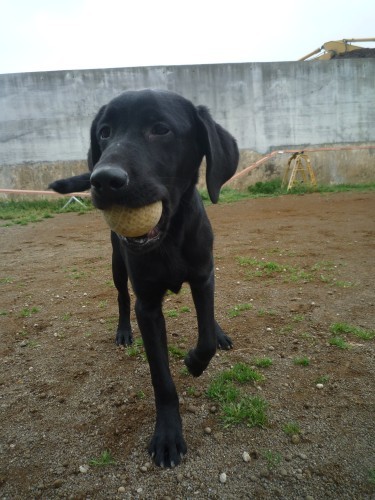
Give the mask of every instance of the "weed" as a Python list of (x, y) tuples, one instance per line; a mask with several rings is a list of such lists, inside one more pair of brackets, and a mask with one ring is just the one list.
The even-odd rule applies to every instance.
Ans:
[(168, 352), (174, 357), (180, 359), (184, 359), (186, 356), (186, 351), (185, 351), (177, 346), (171, 345), (169, 345), (168, 348)]
[(136, 397), (139, 399), (144, 399), (146, 397), (145, 393), (141, 390), (140, 390), (136, 393)]
[(189, 376), (190, 374), (190, 373), (187, 367), (185, 366), (181, 368), (180, 372), (181, 376)]
[(250, 381), (261, 381), (264, 377), (243, 363), (238, 363), (231, 369), (220, 373), (211, 383), (206, 392), (207, 396), (218, 401), (221, 404), (222, 418), (225, 428), (243, 422), (250, 427), (257, 426), (264, 426), (267, 421), (266, 410), (268, 406), (264, 400), (258, 397), (243, 396), (238, 388), (234, 383), (237, 382), (242, 384)]
[(69, 274), (69, 277), (76, 280), (80, 279), (86, 275), (86, 274), (84, 271), (80, 271), (76, 268), (72, 268)]
[(256, 382), (260, 381), (265, 378), (260, 374), (254, 370), (244, 363), (237, 363), (229, 370), (222, 373), (223, 378), (228, 381), (236, 381), (240, 383), (251, 382), (249, 381)]
[(318, 377), (315, 381), (316, 384), (321, 383), (319, 384), (324, 384), (328, 382), (329, 380), (329, 376), (327, 375), (322, 375)]
[(292, 317), (292, 321), (295, 322), (302, 322), (304, 319), (304, 315), (302, 314), (296, 314), (296, 315)]
[(94, 466), (104, 466), (115, 465), (116, 463), (112, 456), (110, 451), (104, 451), (99, 458), (95, 459), (91, 459), (89, 462), (89, 465)]
[(225, 379), (220, 375), (212, 381), (207, 390), (206, 393), (209, 398), (214, 399), (220, 402), (233, 402), (239, 399), (240, 393), (239, 389), (231, 382)]
[(375, 485), (375, 467), (373, 468), (368, 471), (368, 475), (369, 481), (371, 484)]
[(229, 427), (237, 424), (244, 423), (249, 427), (264, 427), (267, 422), (267, 415), (266, 411), (268, 406), (267, 402), (258, 396), (246, 396), (237, 401), (230, 402), (222, 404), (222, 419), (225, 427)]
[(173, 309), (165, 311), (165, 316), (169, 318), (177, 318), (179, 315), (177, 310), (176, 309)]
[(330, 330), (334, 335), (341, 334), (351, 334), (363, 340), (372, 340), (375, 336), (375, 331), (368, 330), (358, 327), (350, 325), (346, 323), (335, 323), (330, 326)]
[(288, 422), (282, 427), (283, 432), (289, 436), (300, 434), (301, 430), (301, 429), (298, 423), (294, 422)]
[(338, 347), (342, 349), (347, 349), (349, 348), (349, 344), (341, 337), (335, 336), (336, 337), (332, 337), (329, 341), (330, 346), (334, 346)]
[(142, 338), (138, 338), (134, 340), (132, 345), (131, 345), (126, 348), (126, 352), (128, 356), (133, 357), (137, 356), (143, 352), (142, 346), (143, 348), (143, 342)]
[(63, 321), (68, 321), (71, 317), (72, 316), (70, 312), (65, 313), (62, 317)]
[(274, 452), (270, 450), (268, 450), (264, 452), (264, 457), (266, 460), (268, 469), (271, 470), (279, 466), (282, 460), (282, 455), (278, 452)]
[(253, 307), (251, 306), (253, 305), (246, 303), (242, 304), (239, 304), (235, 306), (228, 311), (228, 316), (229, 318), (233, 318), (238, 316), (244, 311), (249, 310)]
[(0, 284), (9, 284), (13, 283), (13, 281), (14, 279), (10, 277), (3, 277), (5, 278), (0, 278)]
[(304, 356), (305, 357), (295, 357), (293, 361), (295, 365), (302, 366), (307, 366), (310, 364), (310, 360), (308, 357)]
[(255, 366), (259, 367), (260, 368), (266, 368), (272, 365), (273, 363), (272, 359), (270, 358), (264, 357), (262, 358), (255, 358), (253, 362)]
[(3, 310), (0, 310), (0, 316), (6, 316), (8, 314), (7, 311)]
[(38, 343), (38, 342), (34, 340), (30, 340), (29, 342), (28, 340), (28, 347), (33, 348), (37, 348), (42, 346)]
[(180, 312), (182, 313), (186, 313), (191, 312), (191, 309), (189, 307), (185, 306), (184, 306), (180, 308)]
[(277, 314), (277, 312), (272, 310), (259, 309), (257, 312), (257, 315), (261, 317), (263, 317), (267, 315), (270, 316), (276, 316)]
[(107, 300), (103, 300), (99, 302), (99, 308), (103, 309), (107, 308), (108, 304), (108, 301)]
[(32, 315), (38, 313), (40, 309), (37, 307), (32, 307), (31, 309), (29, 308), (25, 308), (21, 310), (20, 315), (22, 317), (26, 318), (31, 316)]

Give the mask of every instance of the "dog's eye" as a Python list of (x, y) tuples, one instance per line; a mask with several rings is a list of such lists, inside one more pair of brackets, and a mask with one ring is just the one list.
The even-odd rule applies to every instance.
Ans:
[(166, 124), (162, 123), (157, 123), (153, 125), (150, 131), (150, 134), (153, 135), (159, 136), (166, 135), (170, 132), (170, 129)]
[(104, 140), (109, 138), (111, 134), (111, 130), (109, 126), (103, 126), (100, 130), (99, 135), (101, 137), (99, 138)]

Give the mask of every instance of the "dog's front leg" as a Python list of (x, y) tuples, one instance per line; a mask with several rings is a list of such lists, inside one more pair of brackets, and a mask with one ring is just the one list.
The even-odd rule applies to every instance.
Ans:
[(191, 374), (198, 377), (207, 367), (211, 359), (214, 355), (217, 347), (228, 350), (232, 348), (232, 341), (223, 331), (214, 318), (214, 276), (213, 269), (209, 276), (206, 280), (191, 282), (190, 285), (197, 315), (198, 325), (198, 340), (196, 348), (189, 351), (185, 359), (185, 363)]
[(154, 434), (149, 445), (149, 452), (158, 466), (172, 467), (180, 463), (182, 456), (186, 453), (187, 449), (182, 432), (182, 424), (179, 409), (178, 396), (169, 368), (165, 321), (162, 313), (161, 300), (157, 303), (150, 303), (137, 299), (135, 308), (138, 324), (140, 328), (150, 368), (152, 382), (154, 389), (156, 408), (156, 422)]
[(198, 340), (196, 348), (189, 351), (185, 359), (185, 363), (191, 374), (198, 377), (205, 370), (216, 351), (217, 343), (216, 323), (214, 317), (214, 277), (213, 270), (206, 280), (195, 281), (190, 283), (190, 286), (196, 310), (198, 323)]

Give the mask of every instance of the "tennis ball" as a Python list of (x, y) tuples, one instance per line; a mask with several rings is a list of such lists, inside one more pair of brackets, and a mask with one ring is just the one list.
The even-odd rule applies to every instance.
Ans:
[(146, 234), (158, 224), (162, 213), (162, 202), (160, 201), (138, 208), (133, 208), (120, 205), (115, 205), (108, 209), (103, 211), (103, 216), (111, 230), (125, 237), (138, 237)]

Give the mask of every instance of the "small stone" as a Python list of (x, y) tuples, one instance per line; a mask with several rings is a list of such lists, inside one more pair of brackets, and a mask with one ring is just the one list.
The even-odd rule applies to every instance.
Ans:
[(227, 479), (227, 476), (225, 472), (224, 472), (220, 474), (219, 479), (222, 484), (226, 483)]
[(288, 473), (286, 469), (285, 468), (281, 468), (280, 470), (280, 474), (285, 477), (286, 475), (287, 477)]
[(183, 480), (183, 475), (182, 473), (178, 473), (176, 477), (177, 481), (180, 482)]
[(223, 439), (223, 433), (219, 431), (220, 432), (215, 432), (213, 435), (213, 436), (217, 442), (221, 442)]
[(251, 458), (249, 453), (245, 451), (244, 453), (243, 451), (242, 457), (244, 462), (249, 462)]
[(125, 493), (126, 490), (124, 486), (120, 486), (118, 489), (118, 493)]
[(300, 453), (299, 456), (301, 459), (306, 460), (307, 458), (307, 457), (304, 453)]
[(214, 406), (211, 406), (209, 410), (211, 414), (212, 413), (216, 413), (217, 411), (217, 407), (213, 405)]
[(196, 414), (198, 412), (198, 408), (197, 407), (193, 405), (189, 405), (187, 408), (187, 412), (188, 411), (191, 413)]
[(89, 469), (89, 466), (85, 464), (86, 465), (83, 465), (79, 466), (79, 471), (82, 473), (87, 473)]
[(144, 465), (142, 466), (140, 466), (140, 471), (145, 472), (149, 471), (148, 470), (148, 468)]
[(26, 347), (28, 344), (29, 343), (25, 340), (24, 340), (19, 344), (21, 348), (22, 347)]
[(62, 479), (58, 479), (53, 482), (52, 487), (56, 489), (61, 487), (63, 485), (64, 481)]
[(213, 430), (209, 427), (206, 427), (204, 430), (205, 434), (210, 435), (212, 431)]
[(297, 434), (293, 434), (291, 438), (291, 442), (294, 444), (299, 444), (300, 442), (300, 436)]
[(316, 384), (317, 389), (323, 389), (324, 387), (325, 386), (321, 383), (317, 383), (319, 384)]

